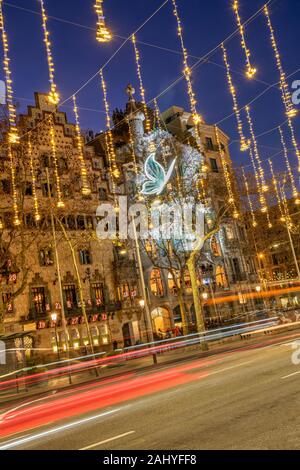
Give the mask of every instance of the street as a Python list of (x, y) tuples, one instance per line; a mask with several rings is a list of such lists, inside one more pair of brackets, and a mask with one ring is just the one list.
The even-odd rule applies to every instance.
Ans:
[[(1, 432), (7, 422), (17, 432), (8, 434), (0, 440), (0, 449), (26, 449), (47, 450), (76, 449), (89, 450), (146, 449), (150, 450), (171, 449), (298, 449), (300, 440), (300, 422), (297, 411), (300, 405), (299, 384), (300, 367), (293, 364), (291, 360), (293, 339), (261, 347), (251, 346), (232, 352), (218, 354), (209, 358), (193, 359), (179, 364), (163, 366), (156, 371), (148, 371), (122, 377), (108, 383), (100, 383), (64, 393), (61, 397), (43, 399), (28, 405), (31, 418), (41, 423), (42, 415), (33, 415), (46, 409), (53, 414), (47, 417), (48, 423), (43, 425), (26, 428), (26, 406), (18, 410), (16, 406), (6, 417), (2, 414)], [(65, 419), (56, 420), (56, 413), (60, 413), (61, 401), (64, 405)], [(72, 409), (72, 413), (68, 413), (68, 406)]]

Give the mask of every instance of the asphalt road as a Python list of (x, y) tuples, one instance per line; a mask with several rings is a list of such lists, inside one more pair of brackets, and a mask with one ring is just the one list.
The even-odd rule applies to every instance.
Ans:
[[(213, 358), (205, 358), (189, 360), (182, 364), (169, 365), (158, 371), (142, 372), (137, 376), (127, 377), (114, 384), (117, 398), (109, 406), (105, 406), (106, 400), (96, 403), (93, 411), (70, 417), (2, 438), (0, 442), (0, 449), (39, 449), (126, 450), (145, 449), (149, 450), (200, 449), (300, 449), (300, 420), (299, 416), (300, 400), (299, 386), (300, 376), (300, 365), (292, 364), (292, 341), (283, 343), (264, 347), (259, 349), (252, 347), (229, 353), (220, 354)], [(106, 384), (96, 384), (93, 390), (104, 395)], [(81, 391), (73, 394), (81, 401)], [(127, 391), (128, 387), (135, 391), (131, 396)], [(36, 406), (44, 406), (43, 402)]]

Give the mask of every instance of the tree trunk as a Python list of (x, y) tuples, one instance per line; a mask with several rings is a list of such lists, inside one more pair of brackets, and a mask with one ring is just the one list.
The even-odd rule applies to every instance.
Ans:
[(188, 326), (186, 310), (183, 295), (182, 288), (179, 288), (177, 294), (180, 310), (182, 321), (183, 336), (188, 334)]
[[(191, 281), (193, 296), (195, 312), (196, 316), (197, 330), (199, 332), (205, 332), (205, 324), (203, 312), (199, 295), (197, 280), (197, 276), (195, 266), (195, 253), (192, 253), (187, 263)], [(200, 338), (201, 349), (204, 351), (208, 350), (208, 345), (204, 335), (202, 341)]]

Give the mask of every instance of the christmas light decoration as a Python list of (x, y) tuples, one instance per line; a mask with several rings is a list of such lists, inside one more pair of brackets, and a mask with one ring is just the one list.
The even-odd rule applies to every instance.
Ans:
[(6, 32), (5, 27), (3, 12), (3, 0), (0, 0), (0, 27), (2, 35), (3, 57), (3, 66), (5, 78), (6, 88), (6, 98), (8, 110), (9, 126), (8, 139), (10, 144), (15, 144), (19, 143), (19, 138), (16, 120), (16, 110), (15, 106), (13, 102), (13, 91), (11, 75), (10, 64), (9, 51), (8, 40)]
[(278, 70), (280, 78), (280, 88), (281, 90), (283, 103), (285, 107), (286, 114), (289, 118), (293, 118), (298, 113), (297, 109), (293, 106), (292, 99), (288, 84), (286, 78), (285, 72), (284, 72), (280, 55), (278, 47), (276, 40), (274, 30), (271, 21), (269, 12), (267, 4), (264, 7), (264, 12), (267, 19), (267, 23), (270, 31), (271, 41), (274, 52), (276, 63)]
[(280, 220), (283, 222), (286, 221), (286, 217), (285, 216), (283, 207), (281, 199), (278, 188), (277, 182), (274, 171), (273, 166), (271, 159), (268, 160), (268, 161), (270, 168), (272, 179), (273, 184), (275, 192), (277, 203), (281, 216)]
[[(194, 132), (196, 144), (199, 153), (203, 154), (203, 150), (201, 140), (199, 129), (199, 124), (203, 123), (203, 118), (198, 114), (196, 105), (197, 103), (191, 80), (192, 70), (189, 65), (188, 57), (188, 53), (184, 43), (181, 20), (179, 14), (176, 2), (176, 0), (172, 0), (173, 8), (173, 13), (175, 17), (177, 24), (177, 31), (180, 41), (181, 48), (183, 56), (183, 64), (184, 68), (183, 71), (187, 86), (187, 90), (189, 98), (190, 105), (190, 109), (194, 125)], [(198, 183), (198, 187), (199, 193), (200, 198), (205, 205), (206, 201), (206, 192), (204, 179), (203, 174), (199, 179)], [(207, 168), (205, 161), (202, 165), (201, 172), (206, 174)]]
[(56, 146), (55, 129), (53, 117), (51, 114), (49, 121), (50, 121), (50, 136), (51, 150), (52, 158), (54, 166), (54, 172), (56, 181), (57, 203), (57, 207), (62, 209), (65, 205), (62, 199), (62, 196), (60, 182), (60, 178), (58, 168), (57, 151)]
[(41, 9), (42, 15), (42, 22), (44, 34), (44, 40), (46, 48), (49, 76), (50, 87), (50, 91), (48, 97), (50, 104), (56, 105), (59, 103), (60, 97), (57, 91), (57, 87), (55, 82), (54, 75), (55, 70), (54, 65), (51, 47), (51, 42), (49, 39), (50, 34), (47, 27), (47, 16), (44, 4), (44, 0), (40, 0)]
[(117, 167), (116, 161), (116, 157), (113, 138), (111, 127), (110, 109), (107, 97), (107, 89), (102, 69), (100, 71), (100, 75), (103, 94), (103, 100), (105, 108), (106, 116), (107, 136), (106, 140), (109, 162), (111, 170), (111, 173), (114, 178), (117, 178), (121, 175)]
[(241, 39), (241, 43), (242, 47), (244, 50), (246, 58), (246, 65), (247, 69), (246, 72), (246, 76), (251, 79), (255, 76), (257, 70), (256, 68), (252, 66), (250, 58), (251, 55), (246, 43), (245, 36), (244, 27), (242, 24), (239, 12), (239, 5), (238, 0), (234, 0), (233, 4), (233, 8), (235, 13), (238, 26), (240, 33)]
[(158, 99), (154, 98), (153, 102), (154, 106), (154, 109), (155, 121), (158, 128), (159, 129), (161, 130), (161, 123), (160, 116), (160, 112), (157, 100)]
[(257, 227), (257, 223), (254, 210), (252, 201), (250, 195), (248, 181), (247, 181), (245, 173), (244, 168), (242, 168), (244, 183), (246, 190), (247, 197), (250, 209), (252, 220), (252, 225), (254, 228)]
[(230, 172), (226, 158), (224, 150), (222, 148), (219, 135), (219, 131), (217, 125), (215, 125), (215, 131), (216, 139), (223, 169), (226, 185), (229, 198), (228, 201), (232, 206), (233, 208), (233, 215), (234, 219), (239, 217), (239, 213), (237, 209), (236, 203), (233, 190)]
[(246, 140), (243, 130), (243, 126), (238, 105), (237, 97), (235, 87), (234, 87), (230, 70), (230, 65), (228, 60), (227, 51), (223, 43), (222, 42), (223, 57), (224, 63), (226, 67), (228, 86), (232, 97), (233, 105), (233, 109), (236, 117), (237, 123), (237, 127), (240, 138), (240, 150), (244, 152), (249, 148), (250, 142)]
[(147, 133), (151, 131), (151, 125), (148, 111), (145, 98), (145, 90), (143, 84), (140, 61), (140, 55), (136, 42), (136, 37), (133, 33), (132, 38), (132, 43), (134, 48), (137, 71), (137, 74), (139, 82), (140, 92), (143, 109), (145, 117), (145, 129)]
[(97, 29), (96, 38), (98, 42), (102, 43), (106, 42), (110, 42), (112, 39), (112, 35), (109, 29), (107, 28), (103, 11), (103, 0), (96, 0), (96, 2), (94, 6), (98, 18), (97, 25)]
[(254, 153), (257, 163), (259, 176), (261, 184), (261, 191), (265, 193), (268, 189), (268, 187), (265, 181), (265, 177), (264, 170), (263, 170), (257, 142), (254, 131), (253, 123), (252, 118), (250, 112), (250, 108), (251, 107), (247, 106), (245, 108), (251, 136), (252, 143), (253, 145)]
[(36, 184), (36, 180), (34, 168), (33, 155), (33, 150), (31, 141), (30, 137), (30, 133), (28, 139), (28, 154), (29, 158), (30, 168), (32, 183), (32, 192), (34, 204), (34, 217), (36, 222), (40, 221), (41, 217), (40, 217), (38, 200), (37, 197)]
[(132, 160), (134, 164), (134, 170), (137, 177), (138, 171), (137, 162), (136, 157), (134, 145), (134, 141), (132, 131), (130, 124), (130, 122), (128, 116), (127, 116), (126, 120), (128, 127), (129, 141), (129, 145), (130, 147)]
[(77, 104), (75, 95), (73, 95), (73, 108), (75, 117), (76, 129), (76, 139), (78, 155), (80, 163), (81, 179), (82, 183), (82, 187), (81, 191), (84, 196), (87, 196), (91, 194), (91, 190), (88, 183), (87, 172), (87, 171), (84, 158), (84, 152), (81, 132)]
[(13, 201), (13, 208), (14, 212), (13, 221), (14, 226), (19, 226), (21, 223), (19, 218), (18, 201), (17, 188), (16, 181), (15, 162), (13, 150), (10, 142), (8, 142), (7, 151), (10, 164), (11, 172), (12, 193)]
[(202, 117), (198, 113), (196, 107), (197, 102), (195, 98), (195, 92), (194, 94), (191, 78), (192, 71), (189, 65), (187, 49), (185, 48), (182, 30), (181, 22), (178, 11), (177, 7), (176, 0), (172, 0), (173, 8), (173, 12), (177, 22), (177, 29), (183, 55), (183, 62), (184, 68), (183, 72), (186, 80), (189, 98), (191, 111), (195, 127), (195, 131), (196, 141), (199, 151), (201, 151), (201, 141), (198, 126), (198, 124), (202, 123), (203, 121)]
[(290, 130), (292, 143), (298, 160), (298, 172), (300, 172), (300, 153), (297, 141), (296, 140), (294, 128), (292, 122), (290, 118), (288, 118), (288, 125)]
[(286, 144), (284, 137), (283, 132), (280, 126), (278, 127), (279, 131), (285, 159), (287, 169), (292, 189), (292, 193), (294, 198), (295, 198), (295, 204), (299, 205), (300, 203), (299, 195), (296, 187), (295, 180), (291, 167), (289, 160), (287, 147)]
[(253, 166), (256, 183), (256, 185), (259, 197), (259, 201), (261, 206), (261, 212), (265, 214), (266, 214), (267, 221), (269, 229), (270, 228), (272, 228), (272, 224), (270, 220), (268, 208), (266, 199), (264, 193), (261, 188), (261, 184), (258, 172), (256, 167), (252, 146), (250, 146), (249, 149), (249, 154), (252, 165)]

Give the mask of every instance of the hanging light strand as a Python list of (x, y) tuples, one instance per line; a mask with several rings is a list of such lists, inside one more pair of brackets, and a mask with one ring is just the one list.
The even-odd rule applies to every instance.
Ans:
[(240, 138), (240, 149), (242, 152), (246, 151), (249, 147), (249, 141), (247, 141), (244, 135), (243, 128), (242, 120), (240, 114), (235, 87), (234, 87), (231, 74), (229, 61), (228, 60), (227, 51), (224, 44), (222, 42), (223, 57), (224, 63), (226, 67), (227, 75), (227, 79), (230, 92), (232, 97), (233, 105), (233, 109), (236, 117), (237, 123), (237, 127)]
[(57, 203), (57, 207), (62, 209), (65, 205), (62, 199), (62, 196), (60, 179), (58, 167), (57, 151), (56, 144), (55, 129), (53, 116), (51, 115), (49, 120), (50, 128), (50, 133), (51, 153), (54, 166), (54, 172), (56, 183)]
[(36, 180), (33, 157), (33, 151), (31, 139), (29, 133), (28, 138), (28, 153), (30, 166), (30, 170), (32, 182), (32, 192), (34, 204), (34, 217), (36, 222), (40, 221), (39, 205), (37, 197)]
[(261, 191), (264, 192), (268, 191), (268, 187), (265, 181), (265, 177), (264, 170), (263, 170), (257, 142), (254, 131), (253, 122), (250, 112), (250, 108), (251, 107), (247, 106), (245, 108), (251, 136), (254, 152), (255, 157), (257, 162), (259, 176), (261, 184)]
[(47, 23), (47, 16), (44, 3), (44, 0), (40, 0), (41, 9), (42, 15), (42, 22), (44, 34), (44, 40), (46, 48), (48, 67), (50, 87), (50, 91), (48, 97), (50, 104), (56, 105), (59, 103), (60, 97), (57, 90), (57, 85), (56, 85), (54, 76), (55, 70), (54, 64), (51, 47), (51, 42), (49, 39), (50, 34), (48, 30)]
[(13, 223), (15, 226), (19, 226), (21, 223), (19, 218), (18, 201), (16, 179), (15, 162), (14, 153), (10, 142), (9, 141), (7, 148), (8, 156), (10, 164), (11, 172), (12, 193), (13, 201), (13, 208), (14, 212)]
[(272, 224), (270, 220), (268, 208), (266, 199), (264, 193), (261, 189), (261, 185), (259, 175), (256, 166), (252, 146), (250, 146), (249, 149), (249, 154), (252, 165), (253, 166), (256, 183), (256, 185), (259, 197), (259, 200), (261, 208), (261, 212), (265, 214), (267, 219), (268, 227), (271, 228)]
[(126, 121), (128, 126), (129, 142), (130, 149), (131, 153), (132, 160), (134, 165), (134, 170), (137, 177), (138, 171), (137, 162), (136, 158), (134, 142), (132, 131), (129, 120), (128, 116), (126, 119)]
[(137, 45), (136, 41), (136, 37), (133, 33), (132, 38), (132, 43), (134, 48), (135, 58), (137, 70), (137, 74), (139, 82), (140, 94), (142, 102), (144, 114), (145, 116), (145, 130), (148, 134), (151, 130), (151, 123), (150, 121), (148, 109), (146, 104), (145, 93), (145, 89), (143, 83), (141, 68), (140, 59), (140, 54)]
[(251, 55), (249, 48), (247, 46), (245, 36), (244, 27), (241, 21), (241, 18), (239, 12), (239, 5), (238, 0), (234, 0), (233, 4), (233, 8), (235, 13), (238, 26), (241, 38), (241, 44), (246, 56), (246, 76), (251, 79), (255, 76), (257, 70), (256, 68), (252, 66), (251, 61), (250, 59)]
[(282, 199), (279, 192), (279, 191), (277, 182), (274, 171), (273, 164), (271, 159), (268, 160), (271, 172), (272, 180), (275, 192), (277, 204), (279, 208), (280, 214), (280, 218), (281, 222), (285, 222), (289, 224), (291, 221), (291, 219), (287, 205), (285, 205), (284, 199), (284, 194)]
[(13, 91), (10, 66), (9, 50), (7, 34), (5, 28), (4, 18), (3, 13), (3, 0), (0, 0), (0, 27), (2, 35), (3, 57), (3, 65), (5, 78), (6, 88), (6, 97), (8, 112), (9, 122), (9, 126), (8, 139), (11, 144), (17, 144), (19, 141), (19, 137), (18, 133), (17, 124), (16, 109), (13, 102)]
[(300, 152), (298, 144), (296, 139), (295, 134), (294, 128), (292, 122), (290, 118), (288, 118), (288, 125), (290, 130), (292, 143), (298, 160), (298, 172), (300, 172)]
[(100, 75), (103, 94), (103, 100), (105, 108), (106, 115), (107, 139), (106, 141), (107, 145), (107, 151), (109, 159), (110, 166), (111, 168), (112, 178), (118, 178), (120, 175), (116, 162), (116, 157), (114, 144), (112, 131), (111, 126), (110, 109), (107, 96), (107, 89), (102, 69), (100, 71)]
[(219, 130), (216, 124), (215, 126), (215, 131), (216, 139), (223, 169), (226, 185), (229, 198), (228, 201), (232, 206), (233, 208), (233, 215), (234, 219), (239, 217), (239, 212), (238, 212), (233, 190), (230, 172), (226, 158), (224, 150), (222, 148), (219, 135)]
[(188, 53), (184, 43), (182, 28), (181, 22), (177, 7), (176, 0), (172, 0), (173, 6), (173, 12), (177, 22), (177, 29), (183, 55), (183, 61), (184, 69), (183, 71), (187, 85), (188, 92), (190, 103), (190, 107), (195, 127), (196, 139), (200, 152), (201, 150), (201, 141), (198, 128), (198, 124), (202, 123), (203, 121), (202, 117), (198, 114), (196, 106), (197, 103), (193, 89), (191, 78), (192, 71), (189, 65), (188, 58)]
[(298, 192), (296, 186), (295, 180), (291, 167), (289, 160), (287, 147), (285, 141), (283, 132), (280, 126), (279, 126), (278, 130), (279, 128), (280, 137), (283, 149), (284, 156), (288, 173), (292, 189), (292, 193), (294, 198), (295, 198), (295, 202), (298, 206), (300, 204), (300, 200), (298, 197)]
[[(194, 127), (195, 138), (197, 149), (199, 153), (203, 154), (203, 148), (202, 146), (199, 128), (199, 124), (203, 123), (203, 117), (197, 113), (197, 102), (195, 94), (193, 88), (191, 77), (192, 71), (189, 65), (188, 54), (184, 41), (181, 21), (177, 7), (176, 0), (172, 0), (173, 8), (173, 13), (175, 17), (177, 24), (177, 31), (180, 41), (183, 57), (183, 67), (184, 65), (183, 73), (186, 81), (187, 87), (187, 91), (189, 98), (190, 105), (190, 109), (192, 116)], [(207, 166), (205, 163), (205, 159), (203, 156), (203, 161), (201, 169), (202, 176), (200, 176), (198, 184), (199, 195), (203, 203), (207, 202), (206, 201), (206, 190), (205, 185), (204, 178), (203, 174), (207, 172)]]
[(244, 181), (244, 185), (246, 190), (247, 197), (250, 209), (252, 220), (252, 226), (255, 227), (257, 226), (257, 223), (253, 206), (252, 200), (250, 196), (249, 186), (248, 183), (245, 173), (244, 168), (242, 168), (242, 172)]
[(276, 40), (274, 31), (270, 17), (270, 16), (267, 4), (264, 7), (264, 12), (267, 19), (267, 23), (270, 31), (271, 41), (274, 52), (276, 63), (278, 70), (280, 78), (280, 88), (281, 90), (283, 103), (285, 107), (286, 114), (289, 118), (293, 118), (298, 113), (297, 109), (293, 105), (291, 95), (284, 70), (283, 69), (282, 63), (278, 47)]
[(159, 130), (162, 130), (160, 115), (160, 112), (157, 100), (157, 98), (154, 98), (153, 102), (154, 106), (154, 112), (156, 125)]
[(103, 9), (103, 0), (96, 0), (96, 2), (94, 6), (98, 18), (97, 25), (97, 29), (96, 38), (98, 42), (102, 43), (106, 42), (110, 42), (112, 40), (112, 36), (111, 32), (107, 27), (105, 21), (105, 19)]
[(84, 158), (84, 152), (81, 131), (79, 117), (77, 103), (75, 94), (73, 97), (73, 108), (75, 117), (76, 139), (78, 155), (79, 160), (80, 164), (81, 177), (82, 187), (82, 195), (87, 196), (91, 194), (91, 190), (88, 183), (87, 172), (86, 166)]

